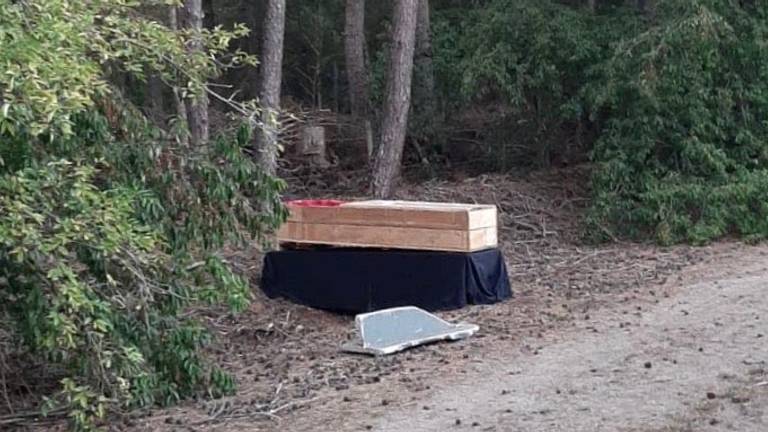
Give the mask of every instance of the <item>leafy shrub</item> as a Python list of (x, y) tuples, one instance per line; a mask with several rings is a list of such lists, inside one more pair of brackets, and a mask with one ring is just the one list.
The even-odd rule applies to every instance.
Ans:
[[(253, 103), (237, 103), (233, 127), (222, 129), (207, 146), (192, 149), (187, 143), (183, 124), (166, 130), (152, 124), (108, 82), (112, 69), (139, 79), (153, 73), (188, 96), (210, 91), (204, 83), (231, 65), (253, 61), (240, 52), (227, 52), (229, 41), (247, 32), (240, 26), (231, 31), (175, 32), (142, 14), (147, 8), (174, 2), (111, 0), (76, 2), (61, 0), (0, 1), (0, 63), (5, 68), (0, 77), (0, 323), (12, 322), (11, 334), (32, 354), (62, 372), (61, 386), (50, 402), (67, 410), (76, 429), (91, 429), (109, 412), (128, 407), (172, 402), (193, 394), (221, 395), (234, 390), (233, 378), (206, 360), (201, 349), (210, 339), (204, 327), (185, 314), (193, 306), (226, 303), (234, 312), (246, 307), (250, 293), (247, 281), (234, 274), (218, 252), (226, 243), (259, 240), (285, 218), (279, 195), (284, 183), (262, 173), (244, 151), (249, 142), (255, 109)], [(200, 52), (186, 49), (193, 37), (206, 48)]]
[(765, 90), (768, 68), (766, 47), (763, 42), (768, 26), (768, 9), (762, 5), (746, 10), (727, 1), (709, 0), (686, 1), (669, 0), (658, 3), (659, 21), (637, 36), (622, 41), (615, 48), (614, 55), (601, 65), (601, 79), (593, 83), (585, 93), (606, 125), (593, 151), (593, 158), (597, 164), (594, 180), (595, 200), (589, 223), (598, 236), (612, 232), (638, 238), (653, 237), (661, 243), (688, 241), (699, 243), (730, 234), (761, 238), (768, 236), (768, 223), (766, 177), (768, 173), (768, 99)]
[(533, 153), (524, 156), (536, 160), (538, 165), (548, 165), (553, 156), (566, 150), (561, 130), (578, 128), (586, 110), (580, 105), (579, 91), (588, 80), (590, 68), (605, 55), (597, 20), (584, 10), (566, 6), (552, 1), (538, 1), (494, 0), (484, 7), (468, 11), (461, 9), (448, 9), (437, 15), (435, 22), (435, 66), (441, 91), (455, 104), (460, 105), (473, 101), (491, 105), (502, 102), (510, 109), (494, 127), (498, 132), (508, 130), (509, 134), (502, 134), (493, 150), (493, 159), (499, 160), (498, 156), (510, 142), (531, 148)]
[(664, 244), (684, 241), (702, 243), (731, 233), (754, 239), (768, 237), (765, 178), (768, 168), (768, 99), (765, 89), (768, 73), (765, 39), (768, 28), (768, 6), (760, 2), (738, 2), (726, 0), (658, 0), (650, 17), (619, 2), (602, 2), (598, 14), (564, 2), (495, 0), (478, 7), (446, 9), (436, 16), (435, 62), (442, 93), (459, 105), (472, 100), (504, 103), (512, 114), (503, 114), (493, 126), (499, 138), (490, 152), (492, 161), (503, 162), (510, 145), (534, 147), (543, 165), (554, 155), (568, 153), (569, 142), (585, 143), (595, 167), (592, 185), (594, 200), (586, 223), (590, 238), (602, 240), (620, 237), (655, 240)]
[(94, 184), (95, 168), (61, 161), (3, 176), (0, 180), (0, 273), (6, 284), (0, 292), (3, 311), (11, 314), (24, 343), (37, 355), (64, 367), (70, 373), (62, 382), (61, 400), (69, 402), (70, 414), (77, 425), (84, 427), (103, 414), (114, 400), (126, 406), (178, 400), (180, 396), (208, 385), (213, 392), (225, 393), (233, 390), (232, 380), (213, 379), (218, 371), (205, 365), (198, 351), (207, 338), (195, 321), (176, 315), (183, 307), (203, 302), (212, 303), (226, 301), (236, 309), (244, 308), (248, 295), (248, 284), (223, 270), (222, 262), (213, 256), (199, 265), (188, 265), (169, 256), (160, 232), (135, 220), (134, 205), (142, 193), (130, 189), (101, 190)]

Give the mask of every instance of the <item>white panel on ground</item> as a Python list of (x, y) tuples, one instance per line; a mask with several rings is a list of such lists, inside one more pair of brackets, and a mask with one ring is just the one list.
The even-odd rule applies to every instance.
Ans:
[(358, 341), (343, 346), (344, 351), (377, 355), (385, 355), (395, 353), (411, 347), (423, 344), (445, 340), (456, 340), (465, 338), (470, 336), (480, 329), (477, 325), (460, 323), (456, 324), (451, 324), (432, 314), (414, 306), (407, 306), (388, 309), (362, 314), (356, 316), (356, 325), (358, 332)]

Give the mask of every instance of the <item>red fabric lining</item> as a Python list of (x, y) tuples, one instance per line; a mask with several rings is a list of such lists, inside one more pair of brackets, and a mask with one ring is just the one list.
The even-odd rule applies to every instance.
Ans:
[(328, 199), (310, 199), (308, 200), (296, 200), (288, 201), (285, 203), (287, 206), (300, 207), (336, 207), (341, 205), (345, 203), (345, 201)]

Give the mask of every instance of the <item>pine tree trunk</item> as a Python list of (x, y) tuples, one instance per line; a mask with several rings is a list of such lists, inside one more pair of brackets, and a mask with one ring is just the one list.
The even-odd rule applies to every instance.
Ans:
[(351, 113), (357, 119), (367, 119), (369, 110), (368, 78), (365, 63), (365, 35), (364, 31), (365, 15), (365, 0), (346, 0), (344, 38), (346, 67), (349, 84), (349, 93)]
[(280, 108), (280, 94), (282, 74), (283, 48), (286, 0), (268, 0), (267, 11), (264, 22), (264, 36), (262, 48), (259, 96), (262, 112), (261, 116), (262, 124), (262, 129), (256, 133), (256, 147), (260, 166), (268, 173), (275, 174), (277, 167), (278, 141), (278, 125), (277, 118)]
[[(244, 41), (245, 43), (244, 51), (253, 54), (261, 53), (261, 41), (262, 31), (261, 26), (264, 22), (259, 22), (263, 14), (259, 13), (257, 2), (246, 2), (244, 5), (245, 9), (245, 20), (250, 30), (249, 34)], [(255, 99), (259, 98), (259, 90), (260, 84), (258, 67), (247, 67), (244, 73), (244, 78), (246, 81), (243, 86), (246, 98)]]
[(436, 108), (434, 68), (432, 59), (433, 55), (431, 40), (430, 13), (429, 0), (419, 0), (419, 7), (417, 17), (413, 83), (413, 102), (409, 128), (414, 136), (424, 140), (430, 140), (434, 135), (435, 130)]
[(598, 0), (587, 0), (588, 7), (591, 12), (594, 13), (596, 10), (596, 1)]
[(164, 102), (163, 83), (160, 77), (156, 74), (150, 74), (147, 78), (147, 96), (146, 105), (149, 110), (149, 116), (155, 124), (162, 125), (165, 117)]
[(419, 0), (396, 0), (394, 11), (391, 50), (387, 73), (387, 81), (384, 111), (381, 129), (381, 138), (375, 157), (372, 183), (373, 195), (378, 198), (387, 198), (391, 195), (394, 184), (399, 174), (407, 126), (410, 103), (417, 15)]
[[(181, 90), (178, 86), (174, 85), (172, 88), (177, 121), (185, 125), (188, 125), (186, 107), (183, 99)], [(169, 11), (169, 24), (171, 29), (175, 30), (179, 30), (179, 11), (176, 6), (170, 6)], [(186, 146), (188, 143), (187, 135), (184, 135), (180, 137), (182, 145)], [(178, 73), (176, 73), (176, 78), (179, 78)]]
[(350, 111), (354, 119), (362, 125), (366, 139), (366, 153), (370, 157), (373, 151), (372, 128), (370, 119), (368, 71), (366, 60), (365, 19), (365, 0), (347, 0), (345, 11), (345, 30), (344, 34), (345, 58), (349, 87)]
[[(209, 138), (208, 97), (203, 91), (201, 94), (185, 99), (187, 121), (190, 137), (190, 143), (196, 147), (201, 147), (207, 145)], [(203, 17), (202, 0), (185, 0), (183, 4), (183, 11), (180, 22), (181, 28), (191, 30), (195, 35), (189, 47), (190, 51), (200, 51), (204, 49), (199, 34), (203, 29)]]

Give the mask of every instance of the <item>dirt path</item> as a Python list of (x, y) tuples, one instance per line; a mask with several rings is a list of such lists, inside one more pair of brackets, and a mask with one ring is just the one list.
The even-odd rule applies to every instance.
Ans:
[(572, 330), (535, 342), (541, 346), (536, 354), (521, 352), (517, 343), (510, 351), (500, 346), (495, 359), (487, 359), (466, 378), (438, 385), (432, 395), (407, 408), (390, 411), (371, 422), (371, 429), (383, 431), (433, 431), (440, 430), (535, 431), (763, 431), (768, 430), (768, 342), (768, 261), (753, 256), (751, 262), (732, 262), (709, 271), (704, 280), (686, 285), (647, 310), (639, 304), (630, 309), (604, 309)]

